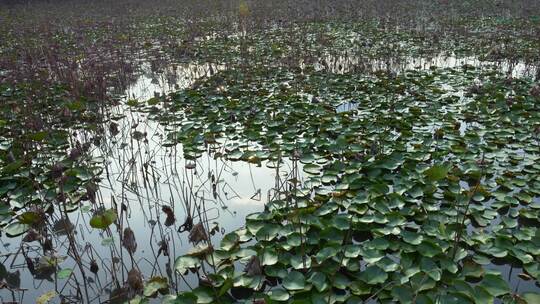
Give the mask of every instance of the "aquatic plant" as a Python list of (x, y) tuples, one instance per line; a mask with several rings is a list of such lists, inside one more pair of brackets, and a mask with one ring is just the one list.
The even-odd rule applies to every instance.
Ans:
[(0, 268), (1, 301), (145, 303), (153, 301), (197, 303), (230, 302), (356, 303), (360, 302), (443, 303), (537, 303), (539, 265), (538, 202), (538, 76), (540, 19), (529, 14), (539, 4), (534, 1), (209, 1), (124, 1), (105, 4), (101, 1), (56, 1), (30, 5), (0, 4), (0, 220), (2, 248)]

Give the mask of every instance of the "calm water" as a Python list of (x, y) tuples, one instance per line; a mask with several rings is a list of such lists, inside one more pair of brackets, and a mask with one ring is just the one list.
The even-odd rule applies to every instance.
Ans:
[[(69, 214), (70, 221), (75, 227), (76, 246), (88, 276), (87, 283), (92, 301), (98, 303), (109, 299), (110, 291), (122, 285), (132, 267), (137, 268), (143, 275), (143, 279), (158, 276), (168, 277), (174, 267), (174, 258), (188, 252), (193, 247), (188, 241), (188, 232), (178, 232), (179, 228), (190, 215), (194, 224), (207, 221), (209, 229), (215, 231), (210, 241), (217, 245), (224, 234), (242, 227), (248, 214), (262, 211), (265, 203), (273, 194), (277, 174), (284, 179), (291, 170), (286, 162), (277, 171), (263, 163), (259, 166), (243, 162), (236, 162), (214, 159), (215, 151), (208, 151), (195, 161), (183, 159), (181, 145), (168, 148), (162, 146), (166, 132), (162, 126), (126, 106), (122, 105), (112, 109), (113, 117), (123, 117), (116, 121), (119, 133), (115, 135), (110, 134), (92, 153), (98, 159), (102, 159), (105, 167), (97, 196), (97, 206), (120, 209), (125, 206), (120, 220), (121, 226), (111, 226), (111, 235), (90, 227), (89, 222), (96, 207), (89, 204)], [(54, 274), (47, 278), (35, 278), (28, 270), (25, 258), (19, 249), (22, 237), (14, 238), (1, 237), (4, 265), (16, 276), (20, 276), (21, 289), (12, 293), (4, 289), (0, 291), (0, 301), (5, 302), (18, 300), (25, 303), (34, 303), (37, 297), (49, 291), (56, 290), (66, 296), (68, 301), (78, 302), (74, 286), (61, 279), (54, 283)], [(157, 93), (161, 94), (190, 86), (195, 80), (212, 74), (219, 68), (206, 65), (188, 64), (171, 68), (168, 79), (167, 74), (155, 75), (144, 74), (125, 93), (131, 99), (147, 100)], [(72, 255), (69, 251), (69, 241), (65, 235), (54, 235), (53, 242), (56, 254), (67, 259), (58, 265), (63, 269), (72, 268), (79, 277), (79, 271)], [(128, 226), (132, 229), (138, 245), (132, 259), (120, 243), (122, 231)], [(37, 258), (43, 254), (39, 242), (23, 243), (28, 257)], [(161, 210), (164, 205), (173, 210), (176, 220), (172, 226), (165, 226), (167, 215)], [(187, 282), (177, 282), (177, 289), (187, 289), (196, 284), (196, 277), (187, 277)], [(100, 266), (96, 276), (91, 273), (88, 266), (93, 259)], [(165, 256), (159, 248), (163, 241), (167, 244), (169, 255)], [(78, 136), (82, 139), (91, 135), (81, 132)]]
[[(17, 301), (33, 304), (39, 296), (51, 290), (64, 295), (67, 302), (79, 303), (76, 285), (87, 286), (92, 302), (99, 303), (109, 299), (111, 291), (123, 285), (131, 268), (139, 269), (145, 279), (155, 276), (168, 277), (177, 290), (185, 290), (197, 284), (195, 276), (187, 277), (185, 281), (177, 280), (174, 275), (174, 258), (187, 252), (193, 247), (188, 241), (188, 232), (178, 232), (185, 220), (191, 216), (194, 224), (205, 222), (214, 233), (210, 240), (217, 245), (224, 234), (242, 227), (248, 214), (262, 211), (265, 203), (275, 195), (276, 179), (286, 179), (291, 172), (291, 165), (286, 162), (277, 170), (263, 163), (259, 166), (243, 162), (233, 162), (214, 158), (215, 151), (207, 151), (195, 161), (184, 160), (181, 145), (168, 148), (162, 146), (167, 130), (156, 122), (124, 105), (120, 105), (110, 110), (117, 124), (118, 134), (109, 134), (92, 152), (97, 160), (101, 160), (104, 167), (95, 205), (88, 204), (68, 215), (75, 228), (75, 246), (87, 276), (85, 283), (81, 277), (67, 237), (60, 234), (53, 235), (52, 242), (57, 256), (66, 258), (58, 265), (62, 269), (72, 268), (78, 281), (62, 279), (54, 280), (54, 274), (37, 278), (28, 270), (24, 255), (37, 260), (42, 256), (42, 249), (38, 242), (26, 243), (20, 246), (22, 238), (0, 238), (3, 263), (12, 276), (21, 278), (20, 290), (0, 289), (0, 302)], [(225, 67), (218, 65), (190, 63), (170, 66), (163, 73), (154, 74), (147, 65), (138, 80), (126, 90), (124, 100), (135, 99), (143, 101), (155, 96), (191, 86), (195, 80), (210, 76)], [(427, 69), (433, 66), (456, 67), (464, 64), (483, 65), (475, 58), (459, 58), (451, 57), (423, 58), (411, 60), (404, 64), (379, 61), (371, 63), (378, 69), (391, 68), (397, 70), (420, 68)], [(123, 210), (117, 226), (111, 226), (110, 234), (93, 229), (88, 225), (93, 212), (99, 206)], [(335, 73), (352, 71), (362, 61), (346, 57), (329, 57), (313, 65), (317, 69)], [(517, 291), (539, 290), (531, 281), (525, 281), (516, 276), (520, 271), (507, 265), (500, 266), (490, 265), (502, 272)], [(122, 230), (127, 227), (132, 229), (138, 245), (132, 257), (121, 245)], [(523, 64), (507, 64), (501, 64), (501, 69), (516, 76), (534, 75), (536, 70)], [(356, 111), (361, 100), (338, 105), (336, 112)], [(176, 220), (169, 226), (163, 207), (170, 207)], [(95, 261), (99, 268), (97, 275), (90, 272), (90, 261)], [(78, 135), (81, 139), (90, 138), (90, 134), (80, 131)], [(462, 133), (473, 126), (463, 125)], [(168, 255), (163, 254), (166, 243)], [(56, 213), (52, 218), (61, 219)]]

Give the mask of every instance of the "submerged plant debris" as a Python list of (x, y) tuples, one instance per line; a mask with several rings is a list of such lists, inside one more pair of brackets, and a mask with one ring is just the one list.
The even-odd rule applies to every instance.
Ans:
[[(499, 303), (540, 304), (540, 17), (526, 13), (512, 1), (447, 2), (402, 1), (333, 1), (311, 4), (282, 0), (272, 5), (258, 1), (186, 2), (184, 7), (162, 0), (149, 9), (144, 3), (112, 4), (109, 12), (100, 4), (70, 8), (54, 2), (27, 6), (9, 5), (0, 14), (0, 216), (0, 302), (21, 303)], [(71, 17), (60, 20), (38, 14), (39, 9), (49, 12), (73, 9)]]

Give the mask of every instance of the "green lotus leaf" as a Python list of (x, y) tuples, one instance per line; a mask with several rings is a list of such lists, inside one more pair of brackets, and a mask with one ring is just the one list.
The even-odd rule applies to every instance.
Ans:
[(384, 270), (377, 266), (373, 265), (372, 266), (368, 266), (364, 271), (360, 273), (360, 279), (367, 283), (371, 285), (384, 283), (387, 279), (388, 275)]
[(184, 273), (189, 269), (193, 269), (198, 267), (201, 265), (201, 261), (198, 258), (190, 256), (179, 256), (175, 261), (175, 269), (180, 273)]
[(435, 165), (430, 168), (424, 172), (425, 176), (431, 181), (439, 181), (447, 177), (449, 170), (448, 166), (442, 165)]
[(296, 290), (302, 290), (304, 289), (306, 284), (304, 275), (300, 272), (296, 271), (291, 271), (283, 280), (283, 287), (289, 290), (295, 291)]
[(115, 222), (117, 217), (116, 211), (113, 209), (109, 209), (98, 213), (92, 217), (90, 221), (90, 225), (94, 228), (100, 229), (104, 229), (108, 228), (111, 224)]
[(484, 277), (482, 281), (480, 286), (484, 288), (489, 294), (495, 297), (501, 296), (506, 294), (510, 292), (510, 288), (507, 282), (498, 274), (491, 273), (487, 273)]
[(159, 292), (163, 294), (167, 293), (168, 291), (168, 281), (166, 278), (162, 277), (153, 277), (148, 280), (144, 286), (144, 289), (143, 293), (145, 297), (151, 297), (155, 295), (155, 294)]

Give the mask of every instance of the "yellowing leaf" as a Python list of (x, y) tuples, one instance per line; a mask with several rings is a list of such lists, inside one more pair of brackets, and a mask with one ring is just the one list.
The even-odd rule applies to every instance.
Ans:
[(57, 293), (54, 291), (48, 291), (37, 298), (36, 301), (37, 304), (45, 304), (47, 303), (55, 297), (56, 297)]

